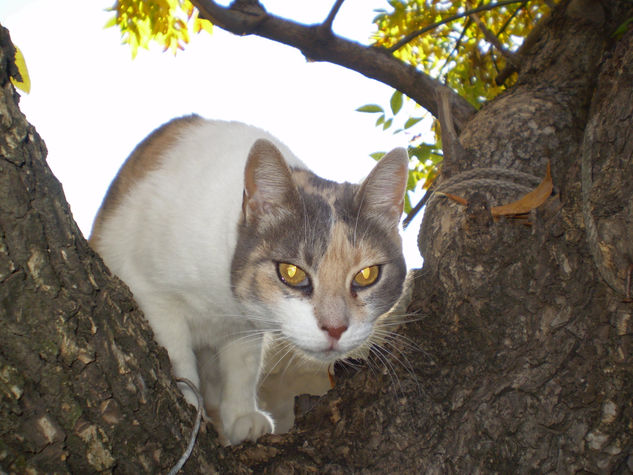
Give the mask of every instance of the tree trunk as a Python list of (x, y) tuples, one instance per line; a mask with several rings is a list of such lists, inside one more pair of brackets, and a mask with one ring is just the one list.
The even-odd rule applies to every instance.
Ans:
[[(18, 97), (8, 77), (17, 73), (13, 65), (14, 51), (7, 30), (0, 28), (0, 473), (87, 473), (117, 471), (123, 473), (166, 473), (184, 451), (196, 414), (182, 399), (172, 380), (168, 354), (154, 342), (151, 329), (136, 306), (127, 287), (107, 270), (102, 262), (88, 246), (73, 220), (59, 183), (53, 176), (45, 161), (46, 149), (39, 136), (17, 108)], [(225, 470), (214, 434), (203, 436), (190, 462), (199, 471)]]
[[(438, 194), (429, 201), (419, 237), (425, 265), (416, 273), (410, 310), (420, 313), (388, 347), (394, 354), (388, 367), (375, 360), (355, 373), (340, 371), (335, 388), (318, 400), (300, 397), (298, 406), (307, 404), (290, 434), (268, 436), (232, 449), (220, 448), (212, 428), (204, 424), (193, 454), (183, 469), (188, 473), (341, 473), (612, 472), (633, 472), (633, 309), (627, 285), (633, 259), (633, 34), (610, 38), (617, 26), (633, 14), (629, 2), (564, 1), (541, 27), (529, 50), (522, 52), (518, 85), (477, 112), (461, 130), (460, 143), (466, 153), (446, 160), (441, 187), (470, 201), (466, 208)], [(194, 419), (171, 380), (166, 352), (158, 348), (124, 285), (108, 274), (99, 258), (92, 253), (72, 221), (61, 190), (44, 162), (44, 146), (17, 109), (15, 94), (8, 80), (11, 48), (6, 32), (0, 39), (0, 178), (0, 399), (0, 468), (5, 471), (165, 472), (182, 453)], [(557, 195), (523, 221), (491, 218), (490, 207), (515, 200), (542, 179), (549, 161)]]

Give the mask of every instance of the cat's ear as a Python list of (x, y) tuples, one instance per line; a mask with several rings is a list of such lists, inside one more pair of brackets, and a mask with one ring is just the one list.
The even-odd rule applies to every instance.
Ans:
[(404, 205), (404, 199), (408, 176), (408, 156), (405, 148), (397, 148), (382, 157), (364, 181), (357, 193), (358, 206), (360, 207), (360, 212), (366, 216), (374, 218), (384, 223), (389, 227), (396, 227), (400, 220)]
[(242, 207), (244, 216), (247, 222), (251, 223), (264, 216), (273, 217), (285, 214), (289, 211), (289, 206), (297, 192), (290, 170), (278, 148), (270, 141), (263, 139), (258, 139), (252, 146), (245, 166), (244, 179), (244, 190)]

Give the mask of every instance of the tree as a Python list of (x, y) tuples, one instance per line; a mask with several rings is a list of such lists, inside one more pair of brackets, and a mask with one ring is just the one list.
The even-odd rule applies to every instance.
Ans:
[[(332, 35), (327, 24), (307, 28), (266, 14), (245, 0), (226, 9), (206, 0), (197, 0), (198, 11), (216, 25), (236, 32), (260, 34), (295, 45), (313, 59), (336, 59), (348, 67), (378, 72), (440, 118), (444, 156), (441, 178), (427, 204), (419, 241), (425, 264), (415, 277), (409, 309), (420, 311), (421, 318), (404, 326), (394, 345), (408, 355), (409, 366), (394, 365), (392, 374), (361, 368), (357, 373), (337, 375), (337, 386), (298, 417), (296, 426), (288, 435), (272, 436), (229, 450), (220, 448), (210, 425), (204, 427), (185, 472), (345, 473), (354, 471), (414, 473), (475, 472), (625, 472), (633, 470), (633, 324), (631, 302), (633, 192), (633, 32), (618, 27), (633, 14), (630, 1), (564, 0), (541, 22), (515, 58), (518, 75), (515, 85), (477, 111), (457, 94), (380, 50), (350, 45)], [(155, 345), (128, 292), (92, 253), (72, 222), (60, 188), (45, 165), (43, 143), (17, 110), (17, 99), (7, 77), (16, 74), (9, 39), (4, 31), (0, 41), (1, 128), (0, 263), (0, 390), (0, 466), (6, 471), (166, 471), (183, 451), (194, 418), (172, 382), (165, 353)], [(493, 218), (491, 208), (520, 197), (540, 182), (549, 161), (557, 195), (522, 219)], [(467, 207), (448, 198), (446, 193), (467, 199)], [(404, 86), (421, 90), (419, 99)]]

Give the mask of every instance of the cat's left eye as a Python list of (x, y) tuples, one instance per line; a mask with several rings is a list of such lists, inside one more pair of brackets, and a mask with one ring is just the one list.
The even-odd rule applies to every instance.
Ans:
[(365, 287), (369, 286), (373, 284), (378, 280), (380, 273), (380, 268), (378, 265), (374, 265), (361, 269), (355, 276), (353, 280), (353, 285), (357, 287)]

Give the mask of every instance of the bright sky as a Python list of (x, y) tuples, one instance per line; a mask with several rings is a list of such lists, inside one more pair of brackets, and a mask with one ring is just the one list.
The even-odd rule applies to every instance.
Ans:
[[(156, 127), (176, 116), (193, 113), (209, 118), (243, 121), (268, 130), (284, 142), (319, 175), (339, 181), (359, 182), (375, 164), (369, 153), (407, 145), (407, 137), (384, 132), (373, 125), (377, 116), (355, 112), (356, 108), (369, 102), (386, 106), (393, 91), (390, 87), (338, 66), (327, 63), (307, 62), (298, 50), (257, 37), (236, 37), (215, 27), (213, 35), (202, 33), (193, 37), (191, 43), (175, 57), (157, 47), (149, 51), (141, 50), (133, 61), (129, 47), (121, 44), (119, 30), (102, 28), (112, 14), (104, 10), (112, 4), (112, 0), (0, 0), (0, 23), (9, 29), (13, 41), (23, 52), (32, 82), (31, 94), (21, 97), (21, 109), (47, 143), (49, 165), (62, 184), (75, 219), (86, 236), (109, 183), (134, 146)], [(336, 19), (333, 29), (340, 35), (366, 44), (373, 28), (371, 22), (376, 8), (389, 8), (386, 0), (346, 0)], [(262, 1), (269, 12), (305, 23), (322, 22), (335, 0)], [(410, 267), (422, 266), (416, 245), (419, 217), (405, 233), (405, 253)]]

